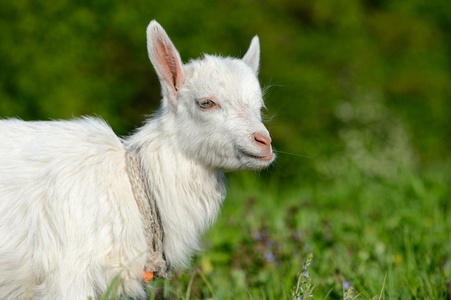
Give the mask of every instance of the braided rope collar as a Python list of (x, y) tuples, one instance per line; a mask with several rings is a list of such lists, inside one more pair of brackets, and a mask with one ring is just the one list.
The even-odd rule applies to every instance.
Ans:
[(166, 278), (169, 276), (171, 268), (168, 262), (166, 261), (163, 249), (163, 238), (164, 234), (158, 208), (150, 186), (143, 169), (139, 155), (137, 151), (127, 151), (125, 156), (126, 158), (126, 168), (131, 185), (134, 197), (139, 209), (142, 219), (147, 246), (146, 263), (145, 261), (144, 271), (153, 274), (154, 278)]

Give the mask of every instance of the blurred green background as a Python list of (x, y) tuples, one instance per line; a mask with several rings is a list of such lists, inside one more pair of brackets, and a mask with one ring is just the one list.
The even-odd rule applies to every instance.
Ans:
[[(311, 156), (303, 159), (281, 155), (275, 165), (261, 176), (279, 183), (284, 182), (291, 184), (330, 176), (337, 164), (329, 159), (344, 150), (358, 138), (345, 130), (365, 126), (373, 131), (370, 138), (360, 145), (379, 155), (378, 160), (405, 160), (419, 170), (441, 163), (451, 152), (451, 38), (451, 6), (447, 0), (430, 1), (412, 0), (386, 1), (380, 0), (354, 1), (311, 0), (183, 1), (55, 1), (18, 0), (0, 2), (0, 116), (5, 117), (19, 117), (25, 119), (64, 119), (82, 115), (99, 115), (112, 125), (117, 134), (126, 135), (159, 106), (160, 90), (159, 83), (146, 54), (145, 28), (151, 19), (156, 19), (167, 31), (185, 62), (206, 52), (240, 57), (245, 53), (253, 36), (258, 34), (261, 42), (261, 65), (260, 82), (267, 88), (268, 125), (277, 150)], [(396, 150), (400, 146), (409, 148)]]
[(345, 283), (354, 285), (366, 299), (378, 293), (392, 299), (449, 298), (451, 294), (451, 196), (449, 186), (451, 179), (451, 5), (449, 0), (348, 0), (344, 1), (322, 0), (161, 1), (127, 0), (65, 1), (16, 0), (0, 2), (0, 117), (18, 117), (28, 120), (66, 119), (83, 115), (98, 115), (105, 119), (120, 136), (130, 135), (160, 104), (160, 88), (158, 79), (147, 57), (145, 30), (150, 20), (155, 19), (165, 28), (185, 62), (206, 52), (241, 57), (247, 49), (253, 36), (259, 34), (261, 45), (260, 81), (266, 92), (266, 122), (276, 150), (304, 155), (309, 158), (281, 154), (270, 168), (261, 172), (238, 172), (229, 174), (229, 194), (220, 216), (204, 241), (205, 253), (195, 261), (191, 272), (176, 273), (172, 281), (156, 282), (153, 292), (168, 299), (210, 298), (221, 299), (287, 299), (306, 254), (312, 250), (315, 256), (310, 275), (316, 280), (319, 299), (343, 297)]

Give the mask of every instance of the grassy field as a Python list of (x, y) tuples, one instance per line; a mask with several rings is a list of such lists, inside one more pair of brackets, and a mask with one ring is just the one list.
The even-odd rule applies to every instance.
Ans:
[(308, 276), (312, 282), (314, 299), (343, 299), (345, 292), (351, 285), (354, 289), (354, 295), (346, 299), (369, 299), (377, 295), (382, 299), (449, 299), (451, 287), (451, 232), (449, 175), (450, 163), (436, 167), (425, 174), (404, 173), (398, 176), (397, 180), (369, 179), (363, 180), (358, 184), (348, 182), (349, 178), (321, 180), (317, 183), (283, 190), (257, 180), (255, 174), (238, 174), (229, 181), (229, 194), (217, 222), (205, 238), (205, 251), (195, 260), (193, 271), (176, 272), (172, 280), (151, 283), (156, 289), (149, 293), (165, 299), (297, 299), (292, 294), (309, 252), (313, 253), (313, 259), (308, 269)]

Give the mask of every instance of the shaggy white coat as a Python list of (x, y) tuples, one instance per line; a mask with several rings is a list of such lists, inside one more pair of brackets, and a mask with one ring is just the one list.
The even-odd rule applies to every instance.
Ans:
[(145, 297), (142, 282), (142, 273), (147, 248), (140, 214), (132, 192), (125, 166), (125, 152), (129, 149), (138, 150), (159, 208), (164, 232), (164, 249), (167, 260), (176, 267), (186, 267), (193, 252), (199, 249), (199, 237), (215, 219), (225, 194), (222, 169), (259, 169), (269, 165), (274, 158), (269, 134), (261, 121), (260, 111), (263, 106), (261, 90), (257, 77), (259, 65), (259, 40), (256, 36), (243, 59), (225, 58), (207, 55), (202, 59), (183, 65), (177, 51), (160, 25), (152, 20), (147, 30), (149, 56), (161, 81), (163, 98), (160, 110), (136, 133), (124, 140), (117, 137), (109, 126), (100, 119), (85, 118), (68, 121), (27, 122), (16, 119), (0, 120), (0, 299), (78, 299), (97, 298), (103, 294), (115, 276), (119, 273), (124, 295), (140, 298)]

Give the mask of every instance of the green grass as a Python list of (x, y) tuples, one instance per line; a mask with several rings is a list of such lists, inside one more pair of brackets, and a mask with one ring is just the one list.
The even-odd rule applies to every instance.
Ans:
[[(307, 256), (311, 252), (315, 255), (307, 271), (314, 287), (311, 299), (370, 299), (377, 295), (382, 299), (445, 299), (450, 296), (451, 278), (451, 219), (450, 214), (451, 194), (449, 186), (450, 178), (446, 164), (425, 174), (403, 173), (394, 180), (375, 178), (362, 178), (358, 185), (348, 182), (349, 178), (329, 179), (288, 189), (261, 183), (251, 174), (243, 174), (233, 177), (229, 184), (229, 193), (221, 214), (204, 240), (205, 251), (196, 260), (191, 271), (177, 272), (170, 281), (157, 281), (150, 284), (155, 288), (149, 293), (165, 299), (294, 299), (293, 290), (296, 286)], [(352, 295), (346, 295), (346, 290), (349, 286), (353, 286)]]

